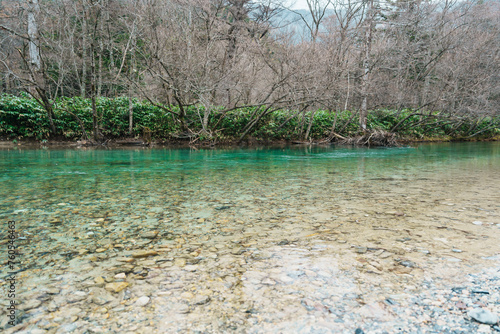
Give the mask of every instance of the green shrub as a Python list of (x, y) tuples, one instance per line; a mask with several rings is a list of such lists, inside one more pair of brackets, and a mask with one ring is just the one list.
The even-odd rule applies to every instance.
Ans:
[[(368, 114), (367, 123), (369, 129), (391, 131), (398, 123), (397, 132), (402, 137), (414, 138), (451, 136), (457, 138), (462, 138), (477, 133), (483, 138), (499, 136), (500, 132), (500, 119), (491, 117), (483, 118), (471, 117), (459, 123), (450, 116), (442, 115), (438, 112), (431, 113), (432, 118), (412, 114), (412, 110), (397, 111), (381, 109), (372, 111)], [(147, 102), (132, 98), (134, 126), (132, 134), (128, 134), (129, 124), (129, 97), (106, 98), (102, 96), (96, 100), (96, 104), (101, 132), (107, 138), (114, 138), (141, 135), (144, 128), (148, 128), (153, 138), (168, 138), (181, 131), (180, 125), (172, 114)], [(44, 108), (26, 94), (18, 96), (0, 95), (0, 136), (8, 138), (30, 138), (40, 140), (51, 137), (47, 114)], [(253, 127), (249, 134), (253, 138), (272, 140), (284, 140), (303, 139), (313, 112), (298, 113), (293, 110), (280, 109), (268, 114)], [(63, 97), (54, 101), (54, 119), (57, 135), (70, 139), (75, 139), (81, 136), (80, 122), (66, 110), (78, 115), (89, 135), (92, 131), (92, 117), (91, 100), (78, 97)], [(216, 130), (214, 133), (221, 139), (232, 139), (239, 138), (253, 118), (265, 111), (264, 107), (245, 107), (222, 114), (223, 108), (214, 108), (209, 115), (209, 130)], [(319, 110), (314, 113), (314, 118), (309, 137), (316, 139), (325, 138), (330, 132), (336, 118), (335, 131), (345, 137), (356, 135), (359, 131), (358, 116), (349, 111), (333, 111)], [(202, 120), (205, 110), (203, 106), (190, 106), (185, 108), (188, 127), (196, 132), (202, 129)], [(179, 106), (170, 106), (174, 112), (179, 112)], [(212, 128), (219, 122), (217, 129)]]

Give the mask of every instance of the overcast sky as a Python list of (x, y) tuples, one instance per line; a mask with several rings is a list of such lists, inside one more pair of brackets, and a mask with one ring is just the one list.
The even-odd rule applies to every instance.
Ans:
[(287, 1), (289, 4), (293, 4), (292, 9), (308, 9), (306, 0), (289, 0)]

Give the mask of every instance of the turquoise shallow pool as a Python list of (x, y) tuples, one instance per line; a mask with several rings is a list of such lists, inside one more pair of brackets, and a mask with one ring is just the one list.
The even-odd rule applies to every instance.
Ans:
[[(41, 149), (35, 150), (13, 149), (0, 151), (0, 203), (3, 213), (66, 202), (76, 206), (81, 203), (98, 205), (107, 198), (127, 200), (133, 207), (135, 200), (145, 203), (160, 195), (177, 196), (196, 205), (197, 195), (210, 195), (215, 200), (230, 201), (241, 196), (262, 196), (274, 192), (287, 193), (289, 188), (296, 191), (303, 186), (307, 188), (332, 182), (337, 185), (330, 190), (334, 192), (359, 183), (369, 184), (383, 178), (412, 179), (425, 177), (437, 179), (441, 176), (456, 173), (473, 176), (482, 173), (498, 173), (500, 169), (500, 142), (488, 143), (469, 143), (422, 145), (415, 147), (370, 149), (362, 148), (310, 147), (209, 150), (169, 149), (91, 150), (59, 150)], [(27, 205), (19, 205), (19, 200)]]
[[(304, 328), (315, 322), (312, 311), (318, 302), (326, 308), (325, 319), (340, 315), (330, 310), (342, 300), (346, 300), (343, 310), (356, 309), (360, 294), (367, 300), (419, 285), (425, 275), (436, 278), (463, 272), (477, 263), (487, 264), (499, 253), (500, 203), (500, 142), (427, 144), (397, 148), (295, 147), (232, 149), (8, 149), (0, 150), (0, 220), (14, 220), (19, 234), (18, 276), (19, 320), (39, 328), (50, 329), (50, 322), (33, 322), (36, 317), (54, 317), (66, 332), (98, 325), (110, 332), (153, 326), (153, 332), (199, 331), (218, 332), (234, 331), (265, 332)], [(136, 306), (140, 297), (149, 298), (146, 306)], [(67, 307), (76, 309), (67, 317), (62, 312)], [(398, 263), (415, 263), (414, 267), (402, 267)], [(2, 252), (0, 259), (5, 264), (7, 252)], [(5, 269), (0, 284), (5, 286)]]

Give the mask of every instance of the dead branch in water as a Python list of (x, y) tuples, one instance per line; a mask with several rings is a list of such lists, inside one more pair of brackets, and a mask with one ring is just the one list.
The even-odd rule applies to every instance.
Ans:
[(396, 134), (382, 130), (373, 130), (368, 132), (363, 135), (344, 139), (339, 141), (340, 144), (356, 145), (361, 146), (399, 146)]

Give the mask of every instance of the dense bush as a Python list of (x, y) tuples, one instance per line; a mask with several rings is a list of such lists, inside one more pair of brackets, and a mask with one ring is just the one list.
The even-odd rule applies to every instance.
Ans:
[[(461, 138), (476, 134), (483, 138), (498, 136), (500, 132), (500, 119), (488, 117), (482, 118), (460, 118), (435, 112), (425, 115), (417, 113), (413, 115), (411, 109), (398, 112), (387, 110), (377, 110), (369, 113), (368, 122), (369, 129), (390, 131), (397, 125), (396, 131), (400, 136), (412, 139), (435, 138)], [(21, 96), (1, 95), (0, 100), (0, 136), (6, 138), (30, 138), (39, 140), (50, 138), (49, 123), (46, 111), (34, 100), (25, 95)], [(264, 116), (248, 135), (258, 139), (275, 140), (303, 140), (313, 112), (300, 113), (288, 110), (278, 110)], [(72, 139), (81, 138), (82, 132), (78, 120), (67, 111), (70, 111), (79, 117), (90, 135), (92, 128), (91, 100), (75, 97), (58, 99), (54, 104), (54, 121), (57, 131), (57, 136)], [(140, 136), (145, 128), (149, 129), (153, 138), (160, 139), (167, 139), (181, 131), (179, 124), (170, 113), (147, 102), (132, 99), (134, 118), (134, 126), (132, 136)], [(127, 97), (97, 99), (97, 107), (102, 134), (107, 138), (129, 137), (128, 124), (129, 101)], [(239, 138), (256, 114), (262, 113), (265, 109), (242, 108), (223, 114), (218, 110), (212, 111), (209, 118), (209, 129), (216, 130), (211, 132), (221, 139), (230, 139)], [(359, 131), (357, 116), (352, 117), (352, 111), (339, 111), (336, 116), (334, 111), (319, 110), (315, 112), (310, 134), (311, 139), (319, 139), (327, 137), (336, 118), (335, 131), (346, 137), (356, 135)], [(201, 106), (192, 106), (186, 109), (189, 128), (195, 132), (202, 129), (200, 113), (205, 111)], [(221, 119), (217, 129), (212, 128)], [(178, 112), (178, 107), (173, 106), (173, 110)]]

